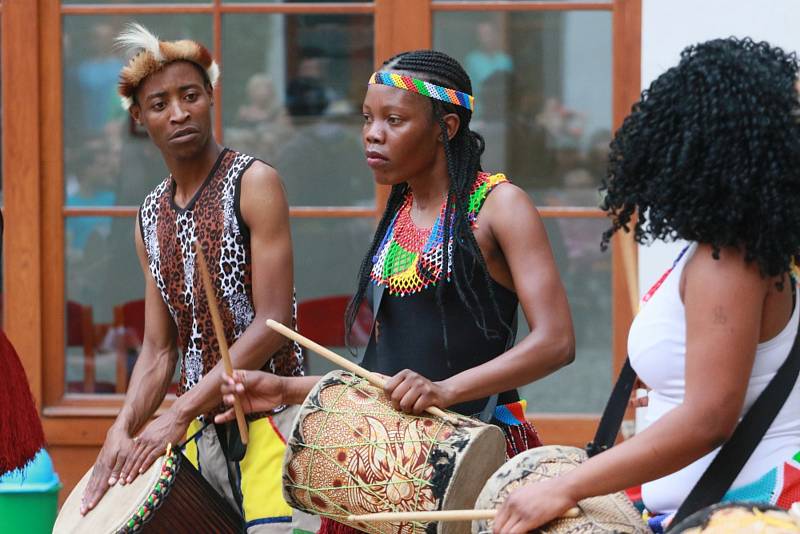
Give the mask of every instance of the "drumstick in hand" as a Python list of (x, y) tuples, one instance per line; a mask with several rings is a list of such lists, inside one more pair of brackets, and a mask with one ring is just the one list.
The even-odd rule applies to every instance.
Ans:
[[(489, 509), (484, 510), (463, 510), (429, 511), (391, 512), (387, 512), (359, 515), (349, 515), (347, 521), (379, 522), (383, 521), (394, 522), (421, 521), (435, 521), (439, 522), (458, 521), (487, 520), (496, 518), (497, 510)], [(566, 511), (562, 517), (567, 518), (574, 518), (578, 516), (580, 512), (576, 506)]]
[[(216, 299), (211, 282), (208, 269), (202, 249), (198, 241), (194, 241), (194, 245), (196, 254), (196, 264), (199, 269), (200, 274), (203, 284), (209, 308), (225, 371), (228, 375), (233, 376), (233, 367), (228, 348), (221, 319), (217, 305)], [(249, 439), (248, 429), (243, 410), (238, 397), (234, 393), (234, 409), (242, 443), (247, 446)]]
[[(266, 322), (267, 326), (298, 343), (308, 349), (315, 352), (333, 363), (354, 374), (365, 379), (371, 384), (381, 389), (385, 387), (385, 380), (379, 375), (369, 371), (349, 360), (322, 346), (280, 323), (269, 318)], [(455, 424), (458, 420), (453, 416), (436, 407), (430, 407), (425, 410), (430, 414), (441, 418)]]

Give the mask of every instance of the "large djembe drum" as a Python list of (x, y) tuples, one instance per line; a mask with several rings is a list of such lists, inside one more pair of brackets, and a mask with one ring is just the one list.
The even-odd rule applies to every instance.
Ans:
[[(559, 446), (545, 446), (523, 452), (513, 458), (496, 471), (487, 481), (476, 502), (475, 509), (497, 509), (513, 490), (525, 484), (557, 477), (573, 469), (586, 460), (587, 456), (584, 450), (573, 447)], [(563, 517), (555, 520), (537, 531), (545, 534), (584, 533), (588, 534), (617, 533), (645, 534), (650, 532), (641, 515), (623, 492), (585, 499), (578, 503), (579, 513), (573, 517)], [(491, 520), (473, 521), (473, 533), (491, 532)]]
[(94, 509), (85, 516), (80, 515), (81, 498), (92, 474), (91, 468), (76, 486), (62, 507), (53, 530), (53, 534), (127, 534), (137, 532), (150, 533), (191, 534), (203, 532), (212, 532), (216, 534), (241, 534), (244, 528), (242, 519), (214, 489), (179, 451), (173, 449), (170, 453), (157, 459), (151, 467), (129, 484), (112, 486)]
[(775, 506), (742, 502), (731, 502), (712, 505), (692, 514), (679, 523), (670, 528), (670, 534), (750, 534), (754, 533), (767, 534), (795, 534), (800, 533), (800, 514), (796, 511), (788, 512)]
[[(394, 511), (423, 511), (471, 508), (484, 482), (505, 460), (505, 440), (499, 428), (459, 416), (456, 423), (429, 416), (412, 416), (395, 411), (382, 390), (347, 372), (333, 371), (324, 377), (308, 395), (295, 421), (284, 461), (284, 498), (294, 508), (333, 519), (363, 531), (374, 533), (421, 533), (434, 526), (424, 522), (348, 522), (347, 515)], [(438, 530), (447, 534), (469, 532), (469, 523), (439, 523)]]

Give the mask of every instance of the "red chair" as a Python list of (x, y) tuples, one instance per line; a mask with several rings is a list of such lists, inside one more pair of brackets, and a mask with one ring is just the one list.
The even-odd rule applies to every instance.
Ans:
[(115, 389), (117, 393), (126, 393), (130, 373), (128, 367), (128, 355), (130, 351), (135, 351), (138, 355), (144, 336), (145, 302), (142, 298), (138, 300), (130, 301), (114, 307), (114, 325), (117, 336), (116, 341), (116, 376)]
[(95, 381), (95, 350), (96, 344), (93, 317), (93, 310), (91, 306), (72, 301), (67, 301), (65, 306), (66, 318), (66, 347), (82, 347), (84, 359), (84, 375), (82, 384), (78, 382), (68, 382), (66, 391), (71, 392), (93, 393), (97, 392), (97, 385)]
[[(116, 379), (115, 388), (116, 392), (124, 394), (127, 390), (129, 380), (133, 365), (129, 365), (131, 355), (134, 361), (141, 349), (144, 337), (145, 325), (145, 299), (140, 299), (126, 302), (114, 307), (114, 327), (117, 334), (116, 341)], [(169, 385), (167, 392), (173, 394), (177, 394), (178, 384), (174, 382)]]
[[(297, 319), (299, 332), (305, 336), (324, 346), (337, 347), (346, 347), (344, 318), (346, 307), (352, 297), (345, 295), (337, 295), (307, 300), (298, 303)], [(362, 347), (367, 345), (370, 335), (373, 321), (372, 312), (364, 302), (360, 308), (352, 329), (351, 342), (354, 347)]]

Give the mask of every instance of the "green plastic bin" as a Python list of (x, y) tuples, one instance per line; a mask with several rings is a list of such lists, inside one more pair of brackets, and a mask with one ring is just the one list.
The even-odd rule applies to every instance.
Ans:
[(30, 464), (23, 470), (14, 471), (0, 477), (0, 534), (51, 534), (57, 513), (58, 492), (62, 488), (59, 479), (53, 468), (52, 461), (45, 450), (41, 449)]

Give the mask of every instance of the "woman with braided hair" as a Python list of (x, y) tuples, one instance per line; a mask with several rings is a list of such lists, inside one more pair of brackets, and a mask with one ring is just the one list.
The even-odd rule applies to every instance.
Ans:
[[(346, 312), (346, 331), (350, 331), (364, 298), (373, 306), (377, 318), (363, 361), (365, 368), (389, 376), (385, 391), (397, 409), (418, 415), (431, 406), (447, 408), (498, 424), (506, 434), (508, 455), (542, 444), (532, 426), (525, 419), (525, 405), (515, 389), (543, 377), (571, 362), (574, 356), (574, 334), (565, 292), (559, 277), (542, 221), (526, 193), (499, 174), (483, 172), (480, 163), (485, 141), (469, 128), (474, 104), (470, 79), (459, 63), (442, 52), (425, 50), (402, 53), (388, 60), (371, 78), (363, 105), (364, 124), (362, 137), (368, 163), (378, 184), (391, 186), (391, 193), (372, 242), (360, 267), (357, 290)], [(246, 409), (269, 409), (276, 403), (300, 403), (316, 381), (313, 377), (290, 379), (260, 373), (238, 372), (221, 387), (227, 403), (240, 394)], [(514, 347), (515, 313), (520, 303), (532, 333)], [(324, 519), (321, 532), (347, 532), (349, 528)], [(220, 420), (234, 417), (231, 409)]]
[[(402, 53), (390, 59), (372, 76), (363, 106), (364, 120), (363, 139), (368, 163), (378, 183), (392, 187), (385, 210), (359, 272), (358, 287), (346, 314), (346, 331), (351, 328), (363, 297), (367, 294), (377, 310), (375, 331), (365, 354), (364, 366), (392, 377), (385, 388), (398, 409), (416, 414), (433, 405), (468, 414), (481, 414), (490, 419), (495, 401), (509, 437), (516, 436), (504, 414), (514, 413), (525, 438), (510, 440), (509, 455), (540, 442), (522, 416), (524, 409), (515, 388), (544, 377), (573, 359), (574, 339), (568, 305), (541, 220), (526, 193), (510, 183), (503, 174), (484, 173), (479, 164), (485, 141), (469, 128), (473, 107), (470, 78), (456, 60), (441, 52), (426, 50)], [(519, 301), (532, 332), (513, 349), (514, 317)]]

